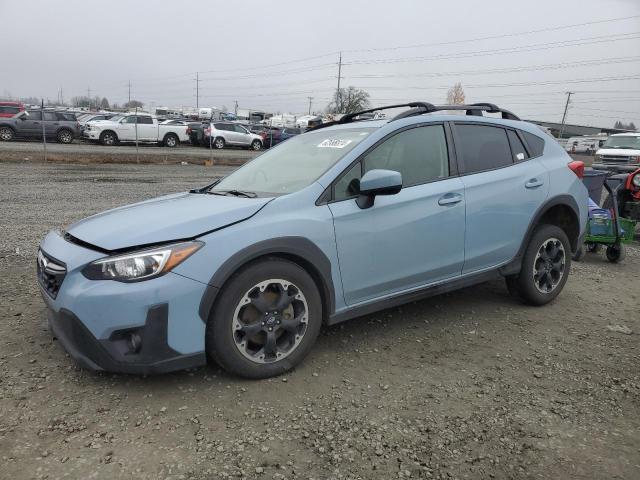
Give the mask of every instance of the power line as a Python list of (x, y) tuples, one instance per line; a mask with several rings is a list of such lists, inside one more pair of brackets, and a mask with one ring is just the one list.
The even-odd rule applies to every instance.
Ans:
[(429, 47), (450, 45), (480, 41), (526, 35), (537, 33), (541, 33), (585, 26), (632, 19), (640, 17), (640, 15), (632, 15), (634, 16), (621, 17), (574, 24), (564, 25), (526, 31), (480, 37), (443, 42), (389, 47), (362, 49), (345, 50), (346, 53), (359, 53), (364, 52), (387, 51), (403, 49), (420, 48)]

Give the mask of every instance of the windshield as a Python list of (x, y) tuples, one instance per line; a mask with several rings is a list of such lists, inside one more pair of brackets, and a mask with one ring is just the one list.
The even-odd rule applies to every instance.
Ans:
[(602, 148), (611, 148), (634, 149), (640, 149), (640, 136), (610, 136), (603, 145)]
[(234, 190), (273, 194), (285, 194), (297, 191), (309, 185), (369, 135), (375, 129), (369, 128), (357, 129), (321, 130), (296, 136), (280, 144), (274, 149), (266, 152), (219, 182), (211, 191), (225, 191)]
[(117, 115), (110, 118), (109, 121), (116, 122), (118, 122), (125, 116), (121, 115)]

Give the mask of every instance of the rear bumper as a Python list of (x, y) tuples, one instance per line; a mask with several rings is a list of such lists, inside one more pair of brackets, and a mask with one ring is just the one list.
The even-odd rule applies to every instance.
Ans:
[[(170, 348), (167, 342), (168, 318), (168, 307), (166, 303), (149, 309), (145, 324), (141, 327), (113, 332), (108, 339), (99, 340), (90, 332), (76, 315), (68, 310), (62, 309), (58, 312), (48, 308), (48, 323), (50, 329), (59, 342), (80, 367), (90, 370), (137, 374), (157, 374), (171, 371), (197, 367), (206, 364), (205, 352), (183, 355)], [(130, 339), (133, 334), (137, 336), (139, 349), (133, 352)]]

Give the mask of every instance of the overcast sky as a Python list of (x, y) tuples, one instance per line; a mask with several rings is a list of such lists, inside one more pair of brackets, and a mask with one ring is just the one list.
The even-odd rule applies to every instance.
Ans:
[(141, 100), (150, 108), (161, 105), (171, 107), (196, 106), (196, 72), (200, 72), (199, 105), (233, 108), (236, 99), (240, 107), (295, 113), (306, 113), (311, 95), (313, 111), (325, 108), (337, 84), (339, 52), (343, 51), (342, 86), (352, 85), (369, 91), (373, 105), (399, 101), (422, 100), (442, 104), (449, 86), (461, 81), (468, 102), (491, 101), (527, 118), (560, 122), (567, 90), (575, 92), (566, 122), (609, 127), (618, 119), (640, 125), (640, 0), (530, 0), (441, 2), (413, 0), (325, 0), (317, 2), (281, 0), (274, 2), (238, 0), (224, 2), (147, 0), (73, 1), (0, 0), (0, 42), (4, 47), (0, 72), (0, 95), (17, 97), (36, 96), (56, 100), (60, 88), (65, 99), (86, 94), (105, 96), (110, 102), (125, 103), (131, 81), (131, 98)]

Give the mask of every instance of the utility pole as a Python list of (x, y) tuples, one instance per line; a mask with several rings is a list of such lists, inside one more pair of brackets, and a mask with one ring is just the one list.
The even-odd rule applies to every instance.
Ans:
[(60, 89), (60, 101), (62, 105), (64, 105), (63, 92), (62, 86)]
[(571, 95), (575, 93), (576, 92), (566, 91), (567, 97), (563, 114), (561, 123), (561, 127), (559, 135), (559, 138), (562, 138), (563, 132), (564, 134), (565, 122)]
[(129, 79), (128, 84), (128, 101), (130, 104), (131, 100), (131, 83)]
[(336, 99), (336, 113), (340, 113), (340, 92), (341, 74), (342, 60), (342, 56), (341, 51), (339, 56), (338, 71), (338, 78), (337, 82)]
[(306, 98), (310, 99), (309, 100), (309, 108), (308, 112), (309, 116), (311, 114), (311, 110), (312, 102), (313, 97), (310, 96)]
[(235, 114), (237, 118), (238, 108), (238, 102), (239, 101), (235, 100)]
[(196, 72), (196, 110), (199, 110), (199, 82), (200, 84), (199, 76), (199, 72)]

